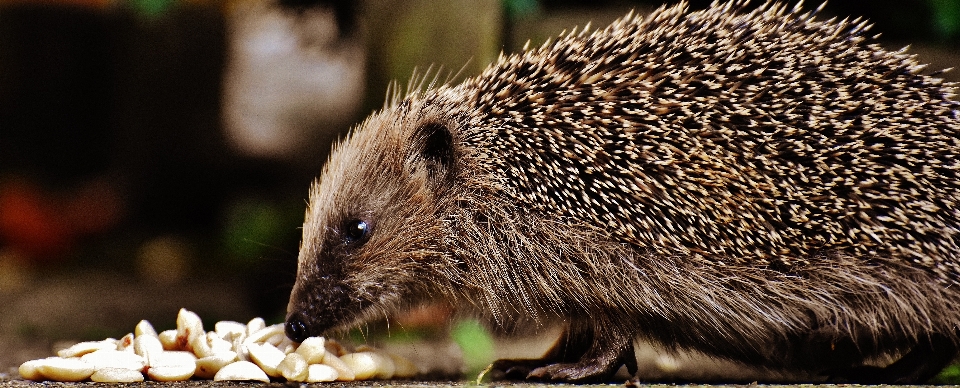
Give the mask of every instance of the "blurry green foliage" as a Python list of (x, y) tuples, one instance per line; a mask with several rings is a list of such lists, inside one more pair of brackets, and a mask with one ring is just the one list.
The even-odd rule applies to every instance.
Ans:
[(934, 12), (934, 26), (941, 39), (960, 39), (960, 0), (928, 0)]
[(464, 364), (466, 371), (466, 376), (474, 376), (496, 359), (493, 339), (485, 327), (478, 320), (463, 320), (456, 323), (451, 332), (451, 336), (461, 349), (463, 354)]
[(239, 259), (241, 265), (252, 265), (268, 251), (277, 249), (275, 244), (282, 239), (289, 226), (279, 208), (265, 201), (242, 200), (233, 204), (228, 208), (223, 235), (223, 246), (227, 249), (230, 256)]
[(949, 366), (942, 371), (936, 376), (927, 383), (933, 384), (960, 384), (960, 365), (953, 364)]
[(129, 0), (132, 7), (136, 12), (142, 16), (149, 18), (156, 18), (163, 15), (172, 8), (176, 0)]
[(502, 0), (503, 8), (506, 15), (509, 19), (513, 19), (534, 13), (539, 9), (539, 4), (538, 0)]

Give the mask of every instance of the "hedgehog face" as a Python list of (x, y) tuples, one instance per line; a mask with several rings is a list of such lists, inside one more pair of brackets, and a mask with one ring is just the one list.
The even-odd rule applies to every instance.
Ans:
[(297, 279), (288, 307), (287, 335), (297, 341), (334, 329), (342, 329), (367, 319), (386, 316), (392, 311), (421, 299), (435, 285), (425, 280), (442, 250), (440, 243), (443, 231), (440, 199), (449, 188), (454, 175), (453, 121), (415, 107), (408, 101), (366, 121), (350, 136), (335, 148), (317, 183), (312, 188), (303, 231)]

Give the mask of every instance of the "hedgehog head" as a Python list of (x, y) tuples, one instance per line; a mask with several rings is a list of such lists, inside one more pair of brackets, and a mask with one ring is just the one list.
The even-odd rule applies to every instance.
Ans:
[(374, 317), (385, 317), (391, 310), (421, 300), (436, 283), (421, 280), (435, 265), (442, 252), (439, 248), (444, 232), (442, 223), (445, 193), (451, 190), (457, 173), (458, 149), (455, 145), (459, 120), (438, 101), (409, 98), (369, 118), (340, 143), (336, 145), (318, 180), (312, 187), (304, 224), (296, 281), (288, 307), (287, 332), (290, 339), (301, 340), (334, 329), (342, 329)]

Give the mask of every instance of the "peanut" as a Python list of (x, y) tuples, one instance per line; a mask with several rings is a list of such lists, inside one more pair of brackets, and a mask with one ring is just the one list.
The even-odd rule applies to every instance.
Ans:
[(255, 381), (268, 382), (270, 381), (267, 375), (256, 365), (247, 361), (238, 361), (227, 365), (222, 368), (216, 374), (213, 381)]

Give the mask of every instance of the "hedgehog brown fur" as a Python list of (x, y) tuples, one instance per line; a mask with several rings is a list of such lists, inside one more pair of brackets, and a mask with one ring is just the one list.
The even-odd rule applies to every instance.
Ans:
[[(567, 324), (566, 334), (542, 360), (502, 361), (494, 365), (510, 374), (552, 380), (607, 380), (622, 364), (635, 371), (632, 342), (639, 337), (673, 349), (688, 349), (767, 371), (817, 380), (865, 382), (920, 382), (932, 376), (955, 356), (960, 345), (960, 235), (960, 103), (953, 100), (952, 85), (926, 73), (911, 54), (883, 50), (866, 36), (867, 22), (816, 20), (813, 13), (771, 2), (747, 13), (745, 1), (731, 1), (690, 13), (684, 4), (662, 8), (645, 17), (629, 15), (601, 31), (575, 31), (537, 48), (501, 58), (476, 78), (409, 94), (368, 119), (335, 148), (310, 196), (296, 282), (288, 310), (287, 333), (296, 340), (353, 325), (422, 301), (443, 298), (468, 306), (501, 327), (536, 326), (559, 320)], [(867, 365), (886, 356), (897, 361), (883, 367)]]

